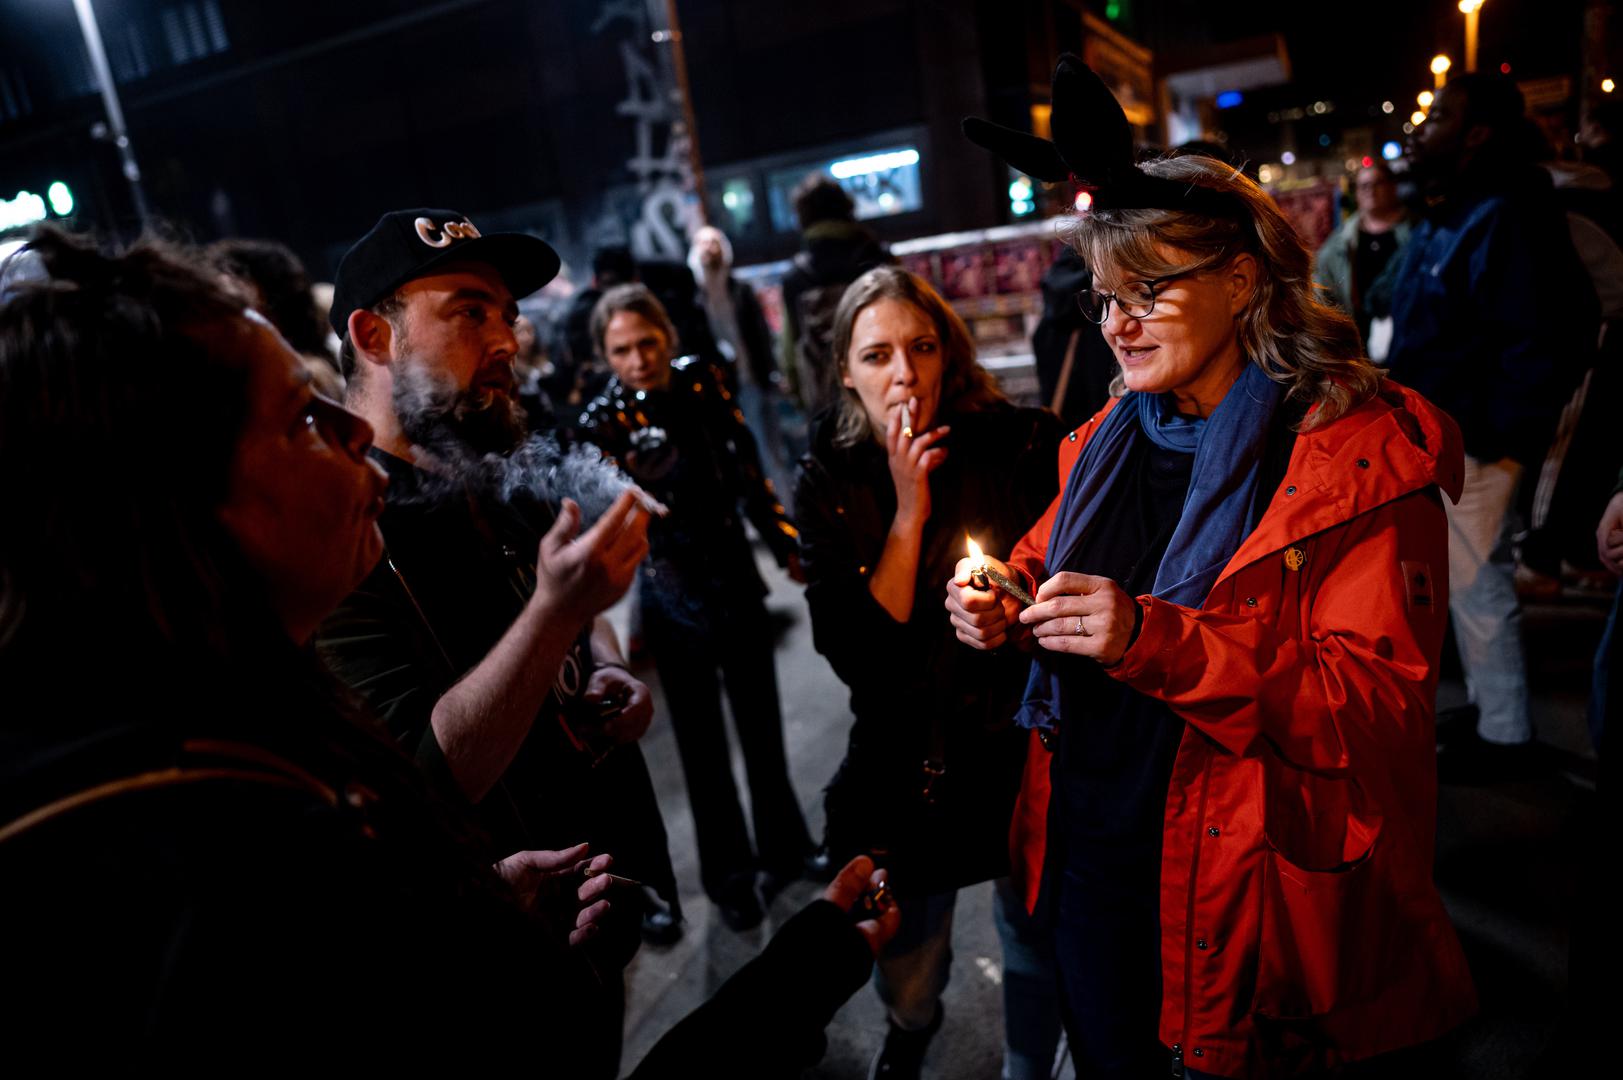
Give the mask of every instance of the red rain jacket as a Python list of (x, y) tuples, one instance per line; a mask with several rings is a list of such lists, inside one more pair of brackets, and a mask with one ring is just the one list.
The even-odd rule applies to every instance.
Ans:
[[(1163, 989), (1160, 1037), (1197, 1070), (1231, 1077), (1277, 1076), (1371, 1056), (1438, 1037), (1475, 1011), (1475, 997), (1462, 950), (1432, 880), (1436, 810), (1435, 689), (1447, 608), (1446, 520), (1438, 488), (1458, 500), (1464, 458), (1457, 425), (1418, 394), (1387, 381), (1380, 395), (1327, 426), (1299, 434), (1282, 484), (1261, 520), (1230, 561), (1199, 611), (1141, 595), (1142, 630), (1111, 676), (1171, 707), (1187, 724), (1174, 765), (1165, 813), (1160, 907)], [(1040, 886), (1050, 792), (1050, 755), (1034, 737), (1010, 835), (1015, 874), (1033, 906)], [(1046, 578), (1043, 559), (1059, 498), (1016, 547), (1008, 561), (1035, 583)], [(1058, 470), (1063, 481), (1112, 403), (1062, 442)]]

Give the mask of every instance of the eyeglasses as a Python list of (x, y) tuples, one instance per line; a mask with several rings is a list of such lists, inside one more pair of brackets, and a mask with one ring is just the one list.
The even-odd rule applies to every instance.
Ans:
[(1107, 320), (1110, 303), (1116, 303), (1123, 315), (1135, 319), (1148, 318), (1153, 312), (1158, 289), (1168, 283), (1190, 275), (1193, 271), (1153, 279), (1125, 282), (1115, 293), (1103, 293), (1093, 289), (1084, 290), (1076, 296), (1078, 304), (1085, 318), (1094, 324), (1101, 325)]

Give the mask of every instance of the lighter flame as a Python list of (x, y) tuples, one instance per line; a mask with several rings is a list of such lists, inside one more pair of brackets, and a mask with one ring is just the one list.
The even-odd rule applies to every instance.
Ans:
[(974, 540), (966, 535), (968, 557), (972, 559), (977, 567), (981, 567), (985, 565), (985, 557), (982, 550)]

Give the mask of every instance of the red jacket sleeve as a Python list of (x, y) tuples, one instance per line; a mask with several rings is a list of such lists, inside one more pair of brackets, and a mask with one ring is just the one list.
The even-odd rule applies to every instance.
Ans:
[[(1433, 575), (1439, 587), (1418, 599), (1410, 590), (1406, 567), (1446, 568), (1446, 524), (1435, 488), (1415, 491), (1305, 541), (1307, 559), (1300, 571), (1290, 571), (1267, 558), (1220, 583), (1207, 604), (1246, 614), (1191, 609), (1147, 596), (1137, 598), (1144, 614), (1140, 634), (1111, 675), (1147, 695), (1163, 700), (1188, 722), (1237, 755), (1258, 754), (1264, 742), (1289, 763), (1325, 775), (1353, 773), (1396, 742), (1428, 737), (1446, 606), (1446, 575)], [(1224, 589), (1254, 590), (1274, 602), (1252, 614), (1243, 602), (1221, 603)]]

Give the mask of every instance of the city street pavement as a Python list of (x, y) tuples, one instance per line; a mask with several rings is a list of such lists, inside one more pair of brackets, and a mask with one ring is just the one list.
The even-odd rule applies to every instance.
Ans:
[[(1598, 866), (1590, 834), (1594, 831), (1594, 761), (1583, 722), (1589, 663), (1605, 611), (1598, 598), (1533, 607), (1525, 628), (1540, 739), (1550, 745), (1540, 776), (1488, 787), (1445, 787), (1440, 795), (1437, 878), (1468, 952), (1481, 1000), (1481, 1014), (1461, 1032), (1452, 1047), (1456, 1077), (1486, 1080), (1527, 1077), (1569, 1008), (1566, 998), (1569, 933), (1581, 869)], [(820, 892), (821, 886), (799, 881), (775, 899), (762, 927), (740, 934), (727, 929), (700, 890), (692, 823), (672, 733), (651, 663), (643, 662), (637, 672), (654, 689), (660, 712), (643, 744), (666, 822), (686, 919), (686, 935), (673, 947), (644, 947), (629, 969), (625, 1065), (628, 1070), (664, 1032), (760, 950), (777, 926)], [(842, 758), (849, 721), (846, 690), (812, 647), (809, 621), (799, 588), (762, 555), (757, 557), (772, 591), (767, 603), (781, 626), (777, 663), (791, 771), (814, 836), (822, 829), (821, 788)], [(941, 1078), (996, 1078), (1001, 1068), (1001, 955), (992, 923), (989, 884), (961, 891), (956, 918), (951, 980), (944, 998), (946, 1023), (926, 1058), (925, 1076)], [(828, 1051), (809, 1077), (861, 1079), (884, 1036), (884, 1012), (870, 986), (855, 994), (828, 1027)], [(718, 1045), (715, 1074), (748, 1075), (749, 1063), (727, 1061), (728, 1047)], [(1441, 705), (1464, 701), (1464, 689), (1446, 664)], [(624, 602), (612, 614), (624, 637), (630, 610)], [(741, 792), (748, 790), (735, 752), (734, 771)], [(1605, 1039), (1603, 1032), (1578, 1031), (1578, 1039)], [(1062, 1056), (1055, 1076), (1074, 1075)]]

